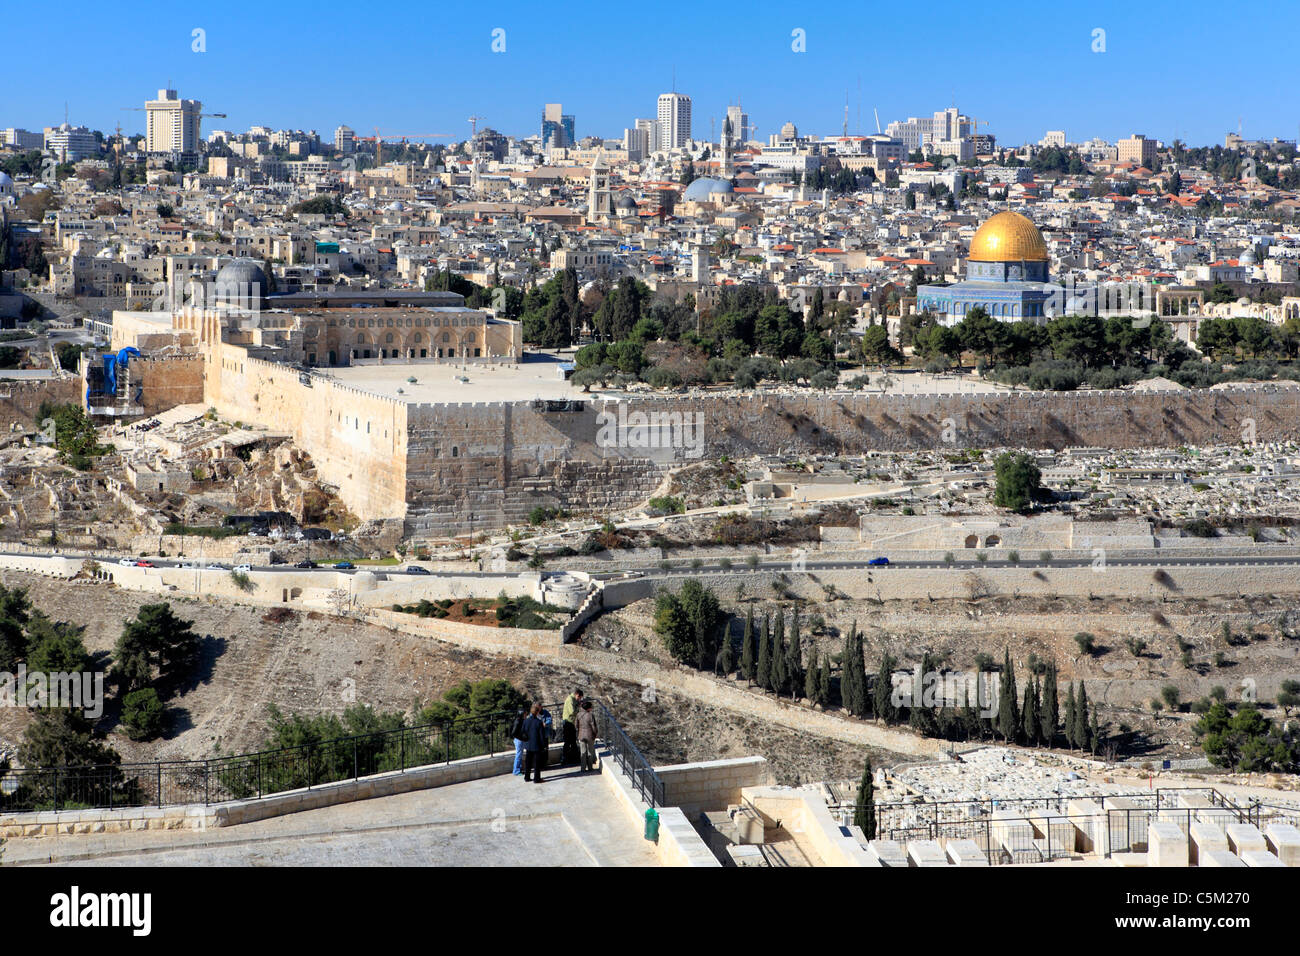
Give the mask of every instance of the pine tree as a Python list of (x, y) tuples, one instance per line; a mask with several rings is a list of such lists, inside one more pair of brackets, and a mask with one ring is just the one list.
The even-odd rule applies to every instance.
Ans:
[(820, 672), (816, 647), (810, 650), (809, 664), (803, 680), (803, 694), (813, 704), (820, 703), (818, 689)]
[(874, 803), (874, 783), (871, 763), (869, 758), (866, 763), (863, 775), (857, 793), (855, 803), (854, 825), (860, 827), (868, 841), (876, 838), (876, 819)]
[(1074, 684), (1072, 681), (1069, 686), (1066, 702), (1064, 728), (1067, 745), (1072, 751), (1075, 746), (1076, 708), (1076, 700)]
[(804, 689), (805, 680), (800, 639), (799, 607), (796, 603), (792, 623), (792, 633), (786, 657), (785, 669), (792, 699), (796, 699)]
[(1042, 699), (1040, 736), (1046, 746), (1050, 747), (1054, 746), (1059, 722), (1059, 713), (1057, 693), (1057, 669), (1054, 660), (1047, 670), (1044, 680), (1043, 695)]
[(1081, 679), (1080, 684), (1079, 695), (1076, 706), (1076, 725), (1075, 736), (1077, 744), (1082, 750), (1090, 750), (1089, 712), (1085, 683)]
[(748, 610), (742, 637), (741, 672), (747, 681), (752, 684), (754, 677), (755, 659), (753, 609), (752, 604)]
[(756, 675), (756, 683), (763, 689), (770, 689), (770, 643), (768, 635), (768, 619), (765, 614), (763, 626), (757, 637), (758, 647), (758, 655)]

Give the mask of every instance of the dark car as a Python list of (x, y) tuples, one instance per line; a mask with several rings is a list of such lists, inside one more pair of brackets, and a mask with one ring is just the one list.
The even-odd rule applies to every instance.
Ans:
[(869, 566), (888, 566), (890, 563), (888, 558), (883, 556), (871, 559), (868, 563)]
[(348, 561), (342, 561), (335, 564), (333, 568), (340, 570), (350, 570), (355, 569), (356, 566), (352, 563)]
[(305, 560), (296, 563), (293, 567), (300, 569), (313, 569), (318, 567), (315, 561)]
[(430, 575), (431, 573), (428, 569), (421, 566), (413, 565), (407, 568), (407, 574)]

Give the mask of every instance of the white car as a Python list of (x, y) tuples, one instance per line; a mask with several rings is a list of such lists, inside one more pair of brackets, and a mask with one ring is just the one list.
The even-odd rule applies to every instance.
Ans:
[(125, 558), (121, 558), (118, 562), (119, 566), (128, 567), (132, 567), (135, 565), (135, 561), (133, 559)]
[(220, 565), (221, 564), (209, 564), (206, 569), (208, 570), (223, 571), (227, 569)]
[(242, 564), (237, 566), (232, 570), (236, 573), (247, 573), (252, 571), (252, 566), (248, 564)]

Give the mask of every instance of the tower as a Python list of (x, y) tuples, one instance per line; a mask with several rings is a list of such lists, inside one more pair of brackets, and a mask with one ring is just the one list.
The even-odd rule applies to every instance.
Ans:
[(604, 158), (603, 150), (597, 154), (590, 170), (587, 221), (591, 223), (610, 218), (612, 212), (609, 167)]

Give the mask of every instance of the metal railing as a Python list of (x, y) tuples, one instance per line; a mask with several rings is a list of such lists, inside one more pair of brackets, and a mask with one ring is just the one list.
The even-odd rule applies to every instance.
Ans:
[(596, 700), (594, 707), (598, 710), (597, 723), (599, 735), (623, 772), (627, 774), (637, 792), (648, 805), (655, 808), (664, 806), (664, 783), (649, 762), (622, 729), (604, 704)]
[[(206, 804), (263, 797), (282, 792), (480, 756), (513, 752), (514, 742), (509, 733), (516, 711), (501, 711), (431, 724), (323, 740), (295, 747), (204, 759), (75, 767), (0, 769), (0, 811), (13, 812)], [(558, 714), (558, 705), (545, 705), (548, 710)], [(557, 739), (560, 726), (557, 717), (555, 727)]]

